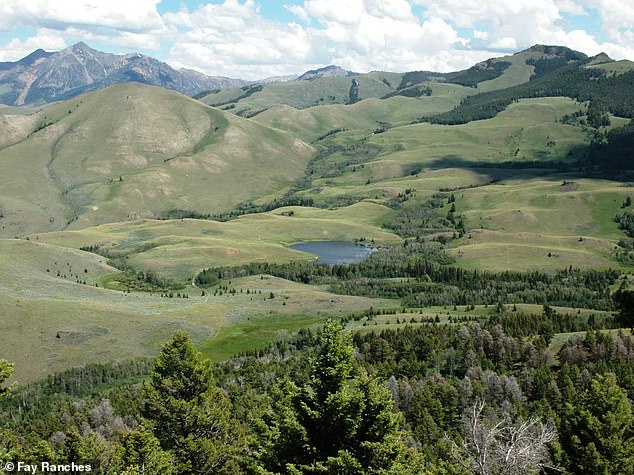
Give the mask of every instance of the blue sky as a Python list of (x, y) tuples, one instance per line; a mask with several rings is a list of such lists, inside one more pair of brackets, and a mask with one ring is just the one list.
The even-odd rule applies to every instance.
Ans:
[(45, 2), (37, 0), (0, 0), (0, 61), (14, 61), (36, 49), (59, 50), (81, 40), (100, 50), (116, 53), (141, 52), (158, 58), (176, 67), (189, 67), (209, 74), (254, 79), (276, 75), (296, 74), (315, 67), (333, 63), (360, 72), (378, 69), (396, 71), (423, 69), (441, 71), (457, 70), (487, 58), (516, 52), (537, 43), (564, 45), (591, 55), (604, 51), (616, 59), (634, 59), (634, 2), (606, 0), (421, 0), (109, 0), (60, 0)]

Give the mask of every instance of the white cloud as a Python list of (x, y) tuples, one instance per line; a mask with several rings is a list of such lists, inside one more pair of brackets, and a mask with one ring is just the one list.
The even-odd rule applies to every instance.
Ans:
[(570, 14), (582, 16), (587, 16), (588, 14), (583, 5), (581, 5), (578, 1), (572, 0), (556, 0), (555, 3), (561, 13), (565, 13)]
[(49, 51), (63, 49), (66, 45), (65, 41), (58, 31), (41, 28), (36, 31), (36, 35), (23, 40), (17, 39), (12, 40), (0, 50), (0, 61), (13, 61), (26, 56), (35, 50), (40, 48)]
[[(427, 9), (427, 15), (443, 18), (463, 28), (473, 28), (484, 24), (489, 35), (490, 47), (495, 49), (499, 44), (504, 47), (521, 48), (529, 47), (538, 42), (552, 31), (562, 29), (558, 24), (562, 18), (556, 0), (516, 0), (512, 1), (490, 0), (417, 0), (417, 3), (424, 5)], [(511, 38), (515, 40), (515, 46), (512, 46)]]
[[(277, 22), (263, 17), (258, 5), (266, 0), (225, 0), (219, 3), (203, 3), (192, 11), (185, 6), (178, 10), (159, 15), (157, 11), (158, 0), (0, 0), (0, 29), (10, 30), (16, 25), (35, 27), (37, 32), (32, 38), (12, 41), (3, 47), (0, 57), (15, 59), (39, 47), (58, 49), (78, 39), (151, 53), (163, 44), (171, 44), (166, 60), (172, 64), (215, 74), (253, 79), (274, 75), (300, 73), (305, 70), (333, 63), (361, 72), (376, 69), (399, 71), (422, 69), (442, 71), (462, 69), (484, 59), (525, 48), (537, 43), (560, 44), (592, 54), (603, 50), (615, 58), (634, 57), (634, 2), (627, 0), (304, 0), (301, 4), (285, 5), (286, 9), (296, 16), (296, 22)], [(599, 15), (606, 37), (599, 38), (593, 33), (576, 28), (567, 15)]]
[(517, 42), (515, 38), (506, 36), (508, 37), (499, 38), (490, 43), (489, 47), (494, 49), (505, 50), (517, 50)]
[[(538, 43), (547, 44), (560, 44), (592, 55), (604, 50), (618, 58), (633, 57), (634, 48), (627, 38), (634, 36), (634, 3), (630, 1), (616, 0), (516, 0), (512, 1), (500, 0), (411, 0), (426, 8), (426, 15), (441, 18), (462, 28), (477, 28), (486, 32), (486, 36), (474, 33), (474, 38), (479, 40), (478, 44), (488, 40), (488, 48), (493, 49), (520, 50)], [(563, 14), (589, 15), (588, 9), (596, 9), (601, 18), (603, 30), (607, 33), (611, 41), (601, 42), (587, 31), (576, 29), (570, 31), (566, 30)]]
[(302, 6), (298, 5), (289, 5), (285, 4), (284, 7), (285, 8), (292, 13), (297, 17), (306, 22), (309, 20), (309, 17), (305, 10), (304, 10)]
[(223, 3), (204, 5), (194, 11), (183, 9), (178, 12), (165, 14), (164, 18), (168, 27), (174, 30), (174, 42), (167, 61), (176, 66), (200, 70), (210, 74), (254, 79), (272, 75), (296, 73), (315, 56), (313, 46), (304, 27), (295, 23), (283, 24), (270, 21), (260, 16), (255, 2), (248, 0), (242, 3), (235, 0), (227, 0)]
[(363, 0), (348, 0), (344, 2), (337, 0), (305, 0), (303, 7), (306, 15), (319, 21), (323, 24), (330, 22), (353, 25), (357, 23), (360, 16), (364, 13), (365, 9)]
[(613, 36), (618, 36), (619, 30), (627, 30), (632, 31), (634, 28), (634, 3), (629, 0), (585, 0), (588, 6), (597, 10), (601, 18), (603, 27), (606, 32)]
[(156, 7), (160, 0), (76, 0), (54, 1), (30, 0), (3, 0), (0, 4), (0, 29), (8, 30), (17, 24), (33, 26), (41, 26), (56, 29), (64, 29), (68, 26), (86, 26), (113, 29), (132, 32), (138, 32), (161, 29), (164, 25)]
[[(243, 3), (227, 0), (223, 3), (203, 6), (194, 11), (184, 10), (164, 15), (167, 26), (180, 30), (168, 60), (179, 65), (203, 70), (208, 73), (244, 77), (253, 79), (267, 75), (300, 73), (307, 69), (331, 63), (359, 71), (382, 69), (404, 71), (432, 64), (446, 70), (456, 63), (451, 54), (442, 54), (443, 61), (434, 60), (443, 52), (455, 51), (455, 47), (469, 43), (445, 19), (438, 17), (422, 20), (413, 13), (411, 3), (405, 0), (305, 0), (302, 5), (286, 6), (288, 10), (297, 15), (299, 23), (281, 24), (263, 19), (254, 2), (247, 1)], [(483, 60), (490, 53), (470, 52), (468, 56)], [(465, 58), (462, 54), (453, 57)]]
[(69, 28), (60, 33), (66, 40), (67, 44), (79, 38), (87, 42), (97, 42), (124, 48), (128, 50), (133, 49), (142, 52), (157, 50), (160, 48), (159, 36), (152, 33), (139, 33), (122, 31), (115, 34), (105, 34), (99, 31), (95, 32), (73, 28)]
[(17, 26), (35, 27), (36, 35), (23, 39), (14, 39), (2, 47), (0, 56), (7, 60), (14, 60), (23, 57), (38, 48), (49, 50), (59, 50), (78, 40), (108, 44), (118, 47), (148, 51), (157, 50), (160, 46), (160, 38), (165, 36), (168, 32), (161, 17), (155, 9), (160, 0), (75, 0), (53, 1), (31, 0), (1, 0), (0, 5), (0, 30), (10, 31)]
[(574, 31), (559, 34), (554, 41), (554, 43), (566, 46), (584, 52), (589, 55), (595, 55), (604, 52), (614, 59), (630, 59), (634, 58), (634, 38), (630, 36), (630, 40), (622, 43), (617, 43), (608, 41), (599, 43), (595, 38), (583, 30), (572, 30)]

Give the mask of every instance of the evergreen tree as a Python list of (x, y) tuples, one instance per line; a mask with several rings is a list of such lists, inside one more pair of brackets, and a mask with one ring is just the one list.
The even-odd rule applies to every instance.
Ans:
[(10, 393), (12, 386), (7, 387), (3, 387), (4, 382), (13, 374), (13, 369), (14, 365), (8, 361), (0, 358), (0, 397), (6, 397)]
[(260, 458), (266, 468), (289, 473), (339, 473), (353, 474), (376, 473), (391, 466), (402, 447), (398, 434), (400, 418), (394, 411), (391, 397), (387, 388), (376, 379), (356, 369), (354, 362), (354, 349), (350, 334), (345, 332), (341, 324), (331, 320), (326, 325), (320, 340), (320, 348), (312, 364), (312, 375), (308, 387), (300, 388), (292, 382), (283, 382), (277, 390), (273, 413), (265, 419), (267, 426)]
[(170, 453), (161, 449), (158, 439), (154, 436), (152, 432), (141, 425), (134, 431), (127, 434), (123, 437), (122, 444), (125, 450), (122, 459), (128, 473), (141, 473), (145, 475), (170, 475), (174, 473), (171, 457)]
[(634, 291), (629, 290), (623, 286), (614, 293), (613, 298), (619, 309), (618, 322), (623, 327), (630, 328), (634, 328)]
[(209, 364), (202, 360), (200, 353), (195, 351), (189, 338), (184, 332), (176, 332), (171, 341), (164, 345), (160, 354), (155, 361), (155, 368), (151, 375), (151, 381), (144, 386), (145, 402), (142, 415), (152, 424), (154, 433), (160, 442), (163, 449), (171, 451), (176, 459), (176, 473), (216, 474), (225, 473), (237, 473), (236, 461), (241, 441), (241, 431), (239, 425), (231, 416), (231, 405), (228, 399), (215, 385)]
[(624, 389), (618, 386), (615, 375), (611, 373), (594, 377), (589, 389), (582, 394), (578, 404), (566, 403), (560, 436), (561, 444), (568, 457), (564, 462), (572, 473), (605, 475), (612, 474), (634, 474), (634, 417), (631, 404)]

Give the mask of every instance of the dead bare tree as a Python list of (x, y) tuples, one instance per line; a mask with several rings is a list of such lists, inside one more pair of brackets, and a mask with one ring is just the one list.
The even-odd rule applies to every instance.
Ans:
[(453, 455), (458, 462), (467, 469), (478, 475), (520, 475), (529, 474), (547, 465), (549, 460), (548, 445), (557, 439), (556, 430), (551, 425), (542, 423), (538, 418), (531, 418), (525, 421), (517, 421), (513, 422), (507, 417), (496, 423), (489, 423), (483, 418), (484, 402), (476, 402), (469, 410), (464, 419), (464, 437), (461, 444), (451, 441)]

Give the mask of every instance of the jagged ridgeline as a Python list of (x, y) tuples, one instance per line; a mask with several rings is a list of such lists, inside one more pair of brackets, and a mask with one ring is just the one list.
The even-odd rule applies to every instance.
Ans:
[(151, 57), (140, 54), (115, 55), (95, 50), (84, 43), (80, 42), (59, 52), (49, 52), (39, 49), (19, 61), (0, 63), (0, 103), (15, 105), (35, 105), (67, 99), (88, 91), (99, 89), (115, 84), (133, 81), (167, 88), (192, 96), (205, 90), (225, 87), (237, 87), (245, 85), (247, 81), (222, 77), (211, 77), (195, 71), (185, 69), (177, 70)]

